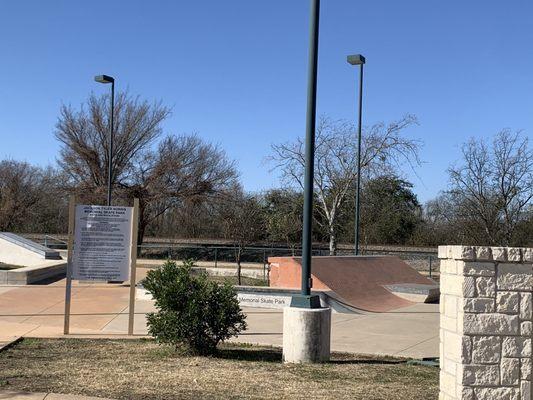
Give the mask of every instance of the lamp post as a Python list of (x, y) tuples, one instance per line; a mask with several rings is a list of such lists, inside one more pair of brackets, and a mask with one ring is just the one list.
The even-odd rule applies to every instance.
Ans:
[(113, 77), (105, 75), (99, 75), (94, 78), (96, 82), (106, 84), (111, 83), (111, 108), (110, 115), (110, 130), (108, 140), (108, 170), (107, 193), (107, 205), (110, 206), (111, 204), (112, 190), (112, 172), (113, 144), (114, 118), (114, 90), (115, 80)]
[(320, 308), (320, 301), (318, 296), (311, 296), (311, 285), (312, 231), (314, 179), (314, 163), (316, 116), (317, 77), (318, 57), (319, 29), (320, 4), (320, 0), (311, 0), (310, 33), (308, 76), (307, 103), (306, 138), (305, 147), (305, 167), (304, 190), (303, 230), (302, 237), (302, 270), (301, 295), (292, 298), (291, 306), (303, 308)]
[(290, 307), (285, 307), (283, 313), (283, 362), (290, 363), (327, 362), (330, 358), (331, 322), (331, 308), (327, 307), (322, 308), (319, 296), (311, 294), (312, 225), (313, 209), (314, 163), (316, 116), (316, 99), (320, 0), (311, 0), (310, 46), (309, 53), (308, 86), (305, 163), (303, 232), (302, 237), (302, 269), (301, 294), (293, 296)]
[(363, 77), (363, 67), (366, 61), (365, 57), (359, 54), (347, 56), (348, 63), (352, 65), (360, 65), (359, 88), (358, 120), (358, 140), (357, 163), (356, 197), (355, 212), (355, 255), (359, 255), (359, 244), (360, 222), (360, 199), (361, 169), (361, 146), (362, 114)]

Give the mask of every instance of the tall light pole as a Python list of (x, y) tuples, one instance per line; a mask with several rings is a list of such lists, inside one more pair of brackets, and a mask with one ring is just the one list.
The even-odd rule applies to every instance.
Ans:
[(359, 245), (360, 223), (360, 197), (361, 175), (361, 154), (362, 108), (363, 84), (363, 67), (366, 61), (365, 57), (359, 54), (347, 56), (348, 63), (352, 65), (360, 65), (359, 88), (358, 120), (358, 140), (357, 163), (356, 197), (355, 202), (355, 255), (359, 255)]
[(311, 285), (312, 233), (314, 178), (315, 129), (316, 127), (316, 104), (319, 32), (320, 0), (311, 0), (310, 33), (308, 76), (307, 105), (306, 137), (305, 150), (304, 206), (303, 219), (302, 248), (302, 270), (301, 295), (293, 298), (290, 306), (304, 308), (320, 308), (320, 301), (318, 296), (311, 296)]
[(115, 80), (113, 77), (105, 75), (99, 75), (94, 78), (96, 82), (106, 84), (111, 83), (111, 95), (110, 118), (110, 129), (108, 137), (108, 170), (107, 193), (107, 205), (111, 207), (112, 187), (112, 175), (113, 171), (112, 167), (113, 151), (114, 122), (114, 90)]
[(302, 269), (301, 294), (293, 296), (290, 307), (285, 307), (283, 314), (283, 362), (290, 363), (328, 362), (330, 358), (331, 326), (331, 307), (322, 308), (319, 296), (311, 294), (312, 229), (313, 207), (315, 137), (316, 119), (316, 105), (319, 26), (320, 0), (311, 0), (310, 46), (309, 53), (307, 110), (305, 158), (304, 195), (304, 206), (302, 244)]

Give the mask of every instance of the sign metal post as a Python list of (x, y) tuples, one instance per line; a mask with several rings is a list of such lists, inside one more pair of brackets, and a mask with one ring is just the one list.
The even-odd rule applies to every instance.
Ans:
[(66, 282), (65, 301), (64, 324), (64, 333), (65, 335), (69, 334), (70, 322), (71, 297), (72, 275), (72, 265), (74, 241), (75, 217), (75, 211), (76, 197), (72, 194), (69, 199), (69, 213), (68, 236), (67, 262), (66, 273)]
[(130, 287), (129, 310), (128, 335), (133, 335), (134, 327), (135, 306), (136, 286), (136, 272), (137, 250), (138, 223), (139, 205), (139, 200), (135, 197), (134, 202), (132, 222), (131, 244), (130, 263), (131, 261), (130, 270)]

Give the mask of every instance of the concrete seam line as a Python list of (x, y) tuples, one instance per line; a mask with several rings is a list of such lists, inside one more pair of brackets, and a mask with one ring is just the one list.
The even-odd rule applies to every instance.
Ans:
[(438, 338), (439, 338), (440, 335), (436, 335), (434, 336), (429, 338), (425, 340), (423, 340), (419, 342), (414, 345), (413, 345), (401, 350), (394, 354), (395, 355), (397, 355), (403, 352), (411, 349), (417, 346), (427, 342), (433, 339)]
[[(55, 303), (38, 311), (38, 314), (35, 314), (37, 315), (41, 315), (42, 314), (48, 310), (64, 302), (64, 299), (61, 299)], [(30, 316), (21, 321), (23, 323), (34, 317), (35, 315), (34, 315)], [(73, 289), (72, 296), (73, 297), (75, 297), (75, 293), (76, 293)]]
[[(129, 308), (129, 304), (128, 306), (126, 306), (117, 314), (111, 320), (106, 323), (99, 329), (100, 331), (104, 330), (107, 326), (121, 315), (126, 315), (125, 310)], [(123, 313), (124, 311), (124, 314)]]

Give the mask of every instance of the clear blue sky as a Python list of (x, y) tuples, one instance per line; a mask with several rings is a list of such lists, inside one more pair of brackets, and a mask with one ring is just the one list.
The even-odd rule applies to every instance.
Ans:
[[(116, 77), (118, 87), (152, 100), (160, 99), (174, 110), (164, 127), (168, 133), (198, 132), (204, 139), (220, 144), (238, 163), (246, 189), (258, 190), (278, 185), (277, 177), (263, 161), (272, 143), (289, 140), (305, 133), (305, 114), (309, 0), (258, 0), (137, 1), (5, 0), (0, 3), (0, 158), (8, 157), (42, 165), (54, 163), (59, 147), (52, 134), (61, 103), (79, 106), (91, 91), (99, 92), (108, 89), (93, 82), (93, 75), (105, 73)], [(355, 70), (344, 62), (348, 53), (363, 53), (367, 58), (364, 124), (393, 120), (408, 112), (417, 115), (421, 125), (408, 134), (425, 142), (423, 157), (425, 164), (412, 179), (421, 201), (431, 198), (447, 185), (446, 167), (459, 158), (459, 147), (469, 136), (487, 137), (506, 127), (533, 135), (533, 2), (529, 0), (447, 0), (384, 1), (322, 0), (318, 111), (336, 118), (355, 118)]]

